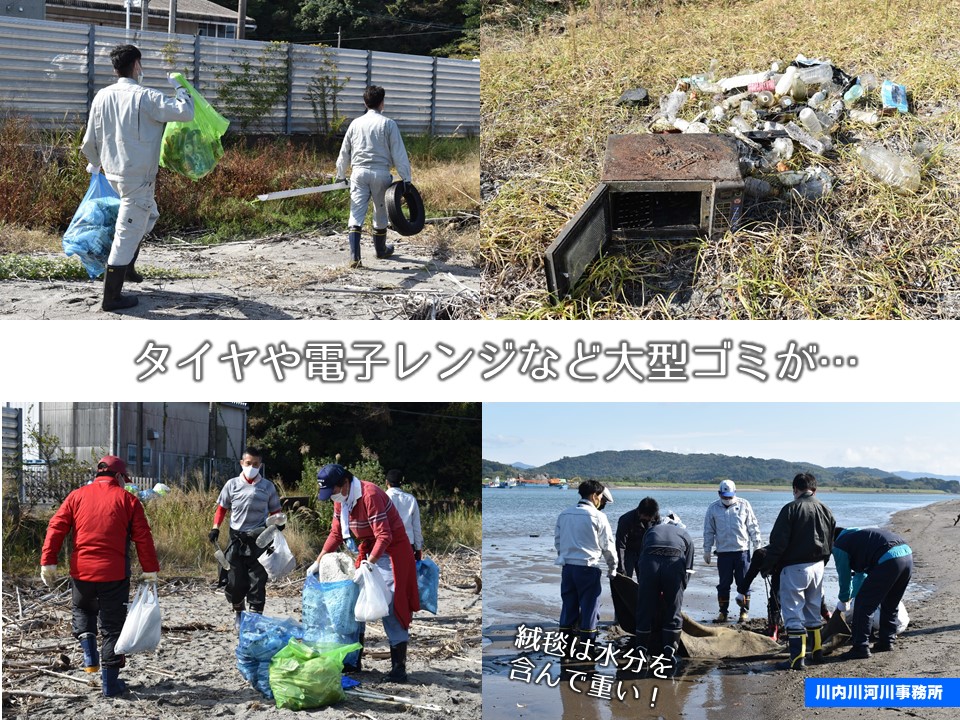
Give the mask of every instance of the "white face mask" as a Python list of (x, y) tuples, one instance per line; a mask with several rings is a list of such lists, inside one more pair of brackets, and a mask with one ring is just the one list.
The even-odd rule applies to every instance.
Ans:
[(331, 499), (335, 502), (339, 502), (341, 503), (345, 501), (346, 497), (340, 493), (336, 493), (331, 495)]
[(729, 498), (721, 497), (721, 501), (724, 505), (728, 507), (735, 503), (735, 498)]
[(255, 478), (259, 475), (260, 469), (259, 467), (251, 466), (242, 466), (242, 470), (243, 474), (246, 478), (251, 480)]

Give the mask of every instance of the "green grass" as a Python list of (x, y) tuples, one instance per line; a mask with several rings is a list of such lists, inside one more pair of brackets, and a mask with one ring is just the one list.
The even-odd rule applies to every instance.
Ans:
[[(0, 280), (90, 280), (89, 275), (76, 257), (54, 257), (13, 253), (9, 254), (0, 254)], [(183, 272), (175, 269), (161, 268), (150, 266), (140, 266), (139, 270), (145, 277), (155, 279), (185, 279), (203, 277), (196, 274)]]
[[(704, 0), (694, 3), (624, 4), (597, 0), (588, 8), (534, 22), (520, 20), (520, 4), (503, 3), (487, 9), (481, 93), (483, 173), (498, 191), (484, 203), (481, 248), (487, 279), (485, 304), (488, 316), (507, 318), (720, 318), (743, 319), (842, 318), (936, 318), (960, 316), (960, 249), (956, 243), (960, 184), (960, 3), (927, 5), (906, 1), (812, 0), (796, 13), (771, 0)], [(799, 53), (829, 59), (852, 75), (868, 71), (908, 86), (917, 112), (887, 119), (876, 128), (850, 122), (840, 135), (837, 155), (823, 159), (798, 151), (790, 169), (821, 165), (834, 176), (834, 192), (817, 202), (783, 197), (752, 206), (741, 229), (718, 240), (677, 246), (640, 244), (594, 265), (570, 298), (555, 304), (546, 294), (541, 255), (598, 183), (607, 135), (644, 132), (661, 96), (672, 90), (678, 78), (706, 71), (715, 57), (718, 77), (767, 68), (773, 59), (790, 60)], [(864, 173), (852, 152), (858, 140), (877, 142), (904, 155), (919, 141), (933, 150), (923, 162), (921, 190), (914, 196), (899, 195)], [(614, 105), (621, 92), (642, 84), (653, 101), (647, 110), (628, 110)], [(694, 99), (682, 114), (690, 121), (701, 108)]]
[[(228, 145), (215, 170), (197, 182), (161, 168), (157, 180), (156, 198), (161, 214), (153, 233), (162, 239), (171, 235), (203, 244), (281, 233), (291, 233), (322, 228), (341, 231), (345, 228), (349, 206), (348, 192), (322, 193), (279, 201), (253, 202), (258, 194), (331, 183), (337, 152), (281, 138), (244, 142), (236, 138)], [(57, 236), (66, 228), (90, 182), (78, 149), (83, 132), (38, 132), (22, 117), (0, 115), (0, 228), (21, 238), (20, 244), (0, 236), (0, 252), (24, 252), (34, 244), (28, 236), (29, 231), (45, 231)], [(405, 138), (414, 172), (414, 181), (423, 196), (428, 217), (454, 215), (461, 211), (476, 214), (479, 209), (479, 138), (412, 138)]]

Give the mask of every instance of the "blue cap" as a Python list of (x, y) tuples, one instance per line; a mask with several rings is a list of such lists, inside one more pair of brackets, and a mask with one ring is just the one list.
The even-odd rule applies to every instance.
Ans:
[(334, 488), (342, 485), (344, 481), (350, 479), (351, 475), (342, 465), (336, 464), (328, 464), (319, 470), (317, 475), (318, 481), (318, 500), (324, 501), (329, 499), (333, 493)]

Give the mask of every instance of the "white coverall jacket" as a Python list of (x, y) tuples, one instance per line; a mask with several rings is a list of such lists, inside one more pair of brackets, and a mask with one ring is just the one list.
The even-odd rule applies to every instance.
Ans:
[(736, 552), (750, 550), (750, 542), (752, 541), (754, 551), (762, 546), (761, 536), (758, 522), (749, 502), (736, 496), (733, 505), (727, 508), (720, 500), (714, 501), (708, 508), (704, 522), (703, 539), (704, 553), (709, 553), (715, 542), (717, 553), (726, 552)]
[(353, 168), (350, 180), (351, 206), (349, 225), (353, 227), (362, 227), (370, 199), (374, 204), (373, 228), (381, 230), (387, 228), (388, 218), (384, 196), (392, 181), (389, 168), (395, 167), (401, 179), (407, 182), (412, 182), (411, 167), (399, 129), (395, 121), (384, 116), (376, 110), (369, 108), (364, 115), (352, 121), (343, 139), (336, 167), (336, 177), (345, 178), (348, 165)]
[(601, 568), (605, 562), (610, 573), (616, 568), (617, 558), (614, 535), (607, 517), (588, 501), (581, 500), (578, 505), (564, 510), (558, 517), (555, 528), (555, 547), (558, 556), (555, 565), (576, 565)]
[(194, 118), (194, 100), (185, 90), (172, 98), (156, 90), (142, 86), (133, 79), (121, 77), (116, 83), (100, 90), (93, 99), (81, 150), (91, 165), (102, 167), (105, 175), (122, 199), (108, 265), (118, 266), (130, 264), (144, 235), (152, 229), (159, 215), (154, 198), (156, 177), (158, 170), (161, 141), (166, 122), (176, 121), (187, 122)]

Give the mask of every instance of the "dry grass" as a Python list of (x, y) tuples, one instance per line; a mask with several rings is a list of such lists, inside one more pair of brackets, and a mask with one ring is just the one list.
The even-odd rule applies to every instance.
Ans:
[[(481, 250), (485, 266), (485, 304), (488, 316), (535, 318), (960, 318), (960, 74), (960, 3), (813, 0), (791, 10), (774, 0), (644, 4), (638, 7), (597, 0), (588, 9), (536, 25), (537, 31), (484, 25), (481, 97), (484, 205)], [(916, 114), (888, 119), (877, 128), (848, 123), (835, 156), (822, 160), (795, 154), (794, 168), (802, 169), (815, 160), (835, 176), (834, 192), (821, 200), (776, 199), (752, 206), (741, 229), (717, 242), (653, 245), (607, 256), (591, 270), (572, 298), (553, 305), (546, 292), (541, 255), (598, 182), (606, 136), (616, 133), (643, 132), (660, 96), (672, 90), (677, 78), (705, 71), (716, 57), (721, 78), (797, 55), (828, 57), (848, 74), (871, 72), (907, 85), (915, 99)], [(859, 139), (868, 139), (903, 153), (922, 141), (934, 151), (923, 163), (921, 190), (916, 196), (898, 195), (864, 174), (851, 151)], [(645, 114), (616, 107), (615, 101), (624, 90), (641, 85), (649, 90), (653, 104)], [(682, 115), (691, 120), (696, 111), (690, 102)]]

